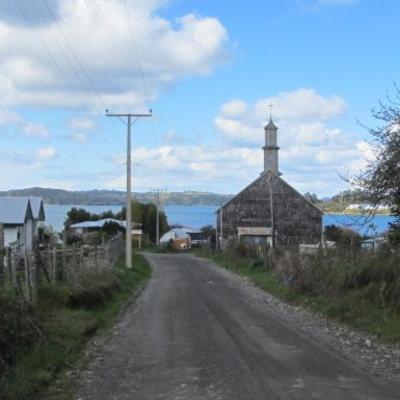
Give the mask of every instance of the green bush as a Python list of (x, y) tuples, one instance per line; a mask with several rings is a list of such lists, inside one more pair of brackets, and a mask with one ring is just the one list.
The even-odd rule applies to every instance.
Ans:
[(0, 377), (4, 371), (14, 363), (17, 352), (22, 352), (26, 350), (35, 342), (40, 338), (40, 330), (39, 326), (40, 322), (38, 312), (31, 304), (20, 298), (9, 293), (0, 293)]
[(112, 294), (120, 288), (121, 283), (116, 274), (112, 271), (103, 271), (99, 272), (81, 274), (77, 280), (71, 285), (70, 290), (69, 302), (72, 307), (79, 307), (92, 308), (99, 307), (105, 304)]

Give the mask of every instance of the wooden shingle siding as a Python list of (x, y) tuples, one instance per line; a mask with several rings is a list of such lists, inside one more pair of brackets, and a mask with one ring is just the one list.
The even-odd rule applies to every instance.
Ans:
[[(304, 197), (277, 175), (272, 175), (271, 181), (276, 238), (276, 245), (281, 246), (296, 245), (300, 243), (313, 244), (319, 243), (321, 239), (322, 219), (322, 212), (312, 204), (307, 201)], [(237, 227), (270, 227), (271, 223), (269, 179), (271, 175), (265, 173), (257, 179), (222, 207), (223, 238), (237, 238)], [(220, 231), (219, 209), (218, 212), (218, 233)]]

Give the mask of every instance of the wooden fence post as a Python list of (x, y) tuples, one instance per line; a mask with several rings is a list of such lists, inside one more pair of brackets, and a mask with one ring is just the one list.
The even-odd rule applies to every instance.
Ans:
[(56, 283), (57, 275), (57, 251), (55, 247), (53, 247), (52, 252), (52, 282), (55, 283)]
[(26, 249), (25, 248), (23, 255), (24, 264), (25, 280), (26, 298), (29, 302), (30, 301), (32, 300), (31, 291), (31, 285), (30, 268), (29, 257)]
[(11, 275), (11, 281), (13, 286), (16, 287), (17, 287), (17, 267), (15, 258), (15, 254), (12, 254), (12, 252), (9, 253), (11, 253), (10, 257)]
[(110, 268), (109, 251), (109, 242), (108, 242), (104, 244), (105, 248), (104, 246), (105, 252), (105, 264), (106, 268)]
[(85, 271), (87, 267), (86, 268), (85, 261), (84, 251), (83, 247), (80, 247), (79, 250), (79, 272), (82, 273), (82, 271)]
[(96, 244), (94, 247), (94, 268), (97, 269), (98, 267), (98, 247)]
[(37, 260), (34, 253), (29, 251), (28, 256), (28, 264), (29, 276), (30, 280), (29, 281), (31, 301), (36, 301), (37, 297), (38, 279), (38, 271)]
[(60, 274), (62, 279), (64, 279), (64, 276), (66, 268), (66, 255), (67, 249), (65, 245), (63, 245), (62, 250), (62, 270)]

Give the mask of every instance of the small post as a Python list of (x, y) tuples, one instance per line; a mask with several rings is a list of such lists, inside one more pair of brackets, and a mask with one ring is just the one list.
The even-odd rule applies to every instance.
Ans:
[(31, 252), (29, 254), (29, 259), (30, 259), (29, 263), (30, 267), (30, 279), (31, 297), (32, 301), (36, 301), (37, 297), (38, 276), (38, 270), (37, 261), (38, 261), (35, 255), (35, 253)]
[(223, 244), (222, 245), (223, 241), (223, 211), (222, 204), (219, 210), (220, 224), (220, 250), (222, 250)]
[(54, 283), (56, 282), (57, 270), (57, 251), (55, 247), (53, 247), (52, 252), (52, 282)]
[(94, 247), (94, 263), (95, 265), (94, 266), (96, 270), (98, 267), (98, 247), (96, 244)]
[(12, 257), (11, 250), (8, 246), (6, 249), (6, 266), (9, 283), (12, 284)]
[(64, 244), (61, 251), (62, 263), (62, 269), (59, 275), (64, 279), (64, 277), (66, 266), (66, 255), (67, 249), (65, 245), (66, 244)]
[(31, 292), (31, 286), (30, 261), (28, 253), (26, 249), (24, 249), (23, 257), (24, 261), (25, 282), (26, 295), (26, 299), (29, 301), (33, 300), (32, 299)]
[(18, 282), (17, 281), (17, 266), (15, 253), (11, 255), (11, 268), (12, 282), (14, 287), (17, 287)]
[(110, 268), (111, 270), (111, 267), (109, 257), (109, 242), (107, 242), (104, 244), (105, 260), (105, 266), (106, 268)]
[(79, 254), (77, 256), (78, 258), (78, 262), (76, 263), (78, 267), (80, 273), (81, 272), (85, 269), (85, 262), (84, 251), (83, 247), (80, 247), (79, 250)]

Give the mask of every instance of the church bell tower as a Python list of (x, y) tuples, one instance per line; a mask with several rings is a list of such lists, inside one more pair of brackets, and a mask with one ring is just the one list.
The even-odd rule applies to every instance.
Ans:
[(268, 123), (264, 128), (265, 134), (265, 146), (263, 147), (264, 153), (264, 173), (271, 172), (276, 175), (281, 175), (279, 171), (279, 148), (277, 145), (277, 134), (278, 128), (273, 122), (271, 116)]

